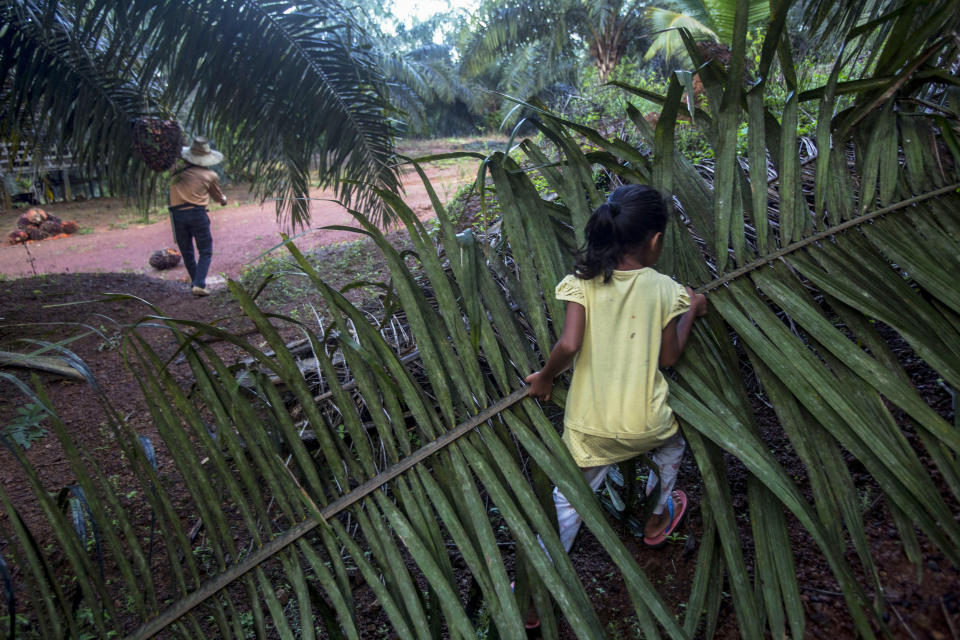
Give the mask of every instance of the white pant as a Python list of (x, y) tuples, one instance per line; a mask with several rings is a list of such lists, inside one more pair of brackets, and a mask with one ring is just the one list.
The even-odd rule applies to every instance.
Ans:
[[(653, 450), (651, 456), (658, 469), (659, 478), (663, 479), (658, 503), (653, 512), (657, 514), (662, 513), (674, 488), (680, 461), (685, 449), (685, 442), (678, 433), (663, 445)], [(560, 541), (569, 553), (583, 520), (563, 494), (555, 486), (553, 493), (559, 528)], [(584, 477), (593, 492), (597, 491), (612, 465), (594, 467), (582, 468)], [(651, 472), (647, 479), (646, 494), (650, 494), (656, 486), (658, 481), (657, 475)]]

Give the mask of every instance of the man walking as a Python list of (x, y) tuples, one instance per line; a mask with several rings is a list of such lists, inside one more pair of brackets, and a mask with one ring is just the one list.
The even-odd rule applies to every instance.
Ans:
[[(175, 239), (192, 283), (191, 292), (196, 296), (206, 296), (211, 293), (206, 287), (206, 278), (212, 258), (212, 238), (207, 207), (211, 197), (222, 205), (226, 205), (227, 199), (220, 190), (217, 173), (208, 168), (222, 162), (224, 154), (211, 150), (208, 139), (204, 137), (195, 137), (191, 146), (183, 148), (181, 156), (187, 165), (174, 172), (170, 190), (170, 204), (169, 208)], [(199, 259), (194, 258), (194, 242)]]

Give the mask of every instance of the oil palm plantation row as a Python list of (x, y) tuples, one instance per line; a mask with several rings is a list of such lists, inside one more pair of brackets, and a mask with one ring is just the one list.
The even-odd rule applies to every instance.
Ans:
[[(390, 99), (400, 112), (403, 122), (401, 136), (438, 136), (450, 135), (464, 131), (469, 134), (477, 133), (473, 116), (482, 115), (487, 97), (477, 84), (479, 79), (464, 76), (455, 60), (455, 49), (449, 37), (455, 30), (459, 20), (455, 14), (437, 14), (427, 19), (408, 26), (398, 20), (393, 26), (397, 33), (389, 34), (381, 23), (384, 7), (369, 8), (377, 17), (368, 19), (367, 30), (373, 33), (379, 63), (390, 89)], [(439, 34), (448, 34), (440, 43), (436, 42)], [(457, 120), (465, 120), (458, 130)]]
[[(550, 639), (563, 623), (581, 638), (605, 637), (588, 593), (556, 536), (549, 487), (557, 484), (619, 570), (644, 637), (712, 637), (727, 592), (741, 637), (805, 637), (805, 620), (790, 528), (801, 527), (822, 553), (848, 609), (851, 625), (865, 638), (887, 633), (882, 579), (871, 555), (851, 466), (862, 466), (878, 486), (907, 556), (922, 571), (919, 535), (957, 566), (960, 526), (950, 505), (960, 495), (960, 434), (917, 393), (889, 341), (896, 335), (952, 388), (960, 386), (960, 298), (955, 274), (960, 253), (958, 145), (954, 79), (941, 71), (957, 60), (956, 2), (911, 2), (850, 32), (830, 79), (822, 88), (790, 95), (782, 117), (767, 110), (765, 80), (775, 63), (793, 87), (795, 69), (784, 27), (790, 2), (777, 3), (772, 13), (754, 87), (742, 86), (749, 2), (738, 2), (732, 38), (732, 63), (725, 69), (716, 60), (699, 69), (711, 106), (690, 114), (718, 158), (712, 174), (704, 174), (674, 151), (673, 136), (689, 74), (676, 73), (665, 96), (623, 86), (627, 95), (662, 104), (655, 129), (631, 105), (626, 113), (653, 154), (532, 107), (543, 147), (525, 139), (514, 152), (484, 158), (478, 184), (500, 209), (497, 243), (479, 242), (472, 232), (459, 233), (435, 197), (439, 230), (434, 238), (395, 194), (376, 191), (395, 216), (407, 226), (413, 251), (399, 253), (361, 210), (354, 210), (357, 232), (373, 238), (391, 268), (385, 287), (413, 338), (417, 352), (399, 354), (390, 329), (395, 326), (392, 301), (387, 313), (355, 308), (290, 244), (291, 255), (324, 299), (329, 316), (320, 331), (301, 326), (313, 360), (307, 376), (273, 323), (295, 323), (260, 311), (252, 293), (229, 284), (239, 304), (261, 333), (256, 344), (213, 325), (164, 317), (157, 309), (143, 322), (166, 327), (187, 362), (194, 381), (188, 392), (173, 377), (170, 354), (159, 354), (132, 329), (126, 349), (163, 442), (148, 442), (111, 411), (109, 427), (139, 483), (144, 501), (129, 506), (88, 461), (37, 387), (25, 391), (44, 406), (78, 483), (69, 490), (76, 508), (69, 517), (19, 455), (62, 558), (55, 567), (5, 491), (0, 493), (11, 543), (2, 553), (23, 578), (16, 593), (42, 636), (362, 638), (369, 602), (358, 602), (361, 593), (374, 594), (385, 633), (402, 638), (524, 637), (523, 606), (531, 596)], [(605, 195), (594, 185), (594, 169), (602, 166), (618, 180), (651, 183), (676, 197), (661, 270), (710, 293), (712, 312), (694, 336), (671, 381), (671, 399), (703, 480), (702, 529), (696, 549), (696, 573), (682, 613), (658, 592), (603, 514), (542, 408), (525, 397), (522, 378), (537, 367), (562, 326), (563, 309), (548, 293), (569, 269), (588, 214)], [(803, 105), (818, 110), (817, 155), (800, 166), (796, 112)], [(726, 475), (725, 453), (747, 470), (748, 528), (740, 526)], [(866, 78), (837, 82), (863, 38), (880, 44)], [(806, 469), (806, 483), (791, 477), (766, 442), (783, 436)], [(187, 505), (173, 503), (169, 475), (155, 470), (155, 447), (169, 456), (190, 496)], [(240, 369), (219, 358), (207, 337), (228, 341), (248, 354), (251, 365)], [(181, 509), (199, 515), (210, 549), (203, 558), (195, 552)], [(751, 405), (751, 394), (762, 393), (779, 422), (760, 428)], [(748, 151), (738, 156), (737, 132), (748, 124)], [(544, 197), (530, 176), (538, 173), (557, 197)], [(838, 95), (854, 95), (853, 106), (838, 109)], [(302, 434), (311, 431), (319, 449), (308, 449)], [(77, 531), (96, 527), (86, 544)]]
[[(536, 83), (527, 82), (523, 87), (543, 89), (556, 82), (569, 82), (576, 65), (572, 63), (583, 53), (596, 68), (599, 80), (604, 83), (625, 57), (642, 55), (646, 61), (661, 55), (668, 64), (691, 66), (679, 30), (684, 29), (696, 39), (730, 43), (733, 35), (734, 18), (737, 2), (730, 0), (665, 0), (661, 2), (634, 1), (584, 2), (565, 0), (532, 3), (486, 0), (472, 19), (462, 46), (467, 73), (480, 73), (491, 64), (501, 64), (505, 59), (535, 75)], [(752, 27), (762, 26), (769, 16), (769, 0), (754, 0), (747, 23)], [(515, 74), (505, 74), (501, 88), (508, 92), (518, 87)], [(533, 64), (523, 63), (532, 50), (539, 52), (541, 57)], [(519, 95), (533, 95), (532, 90)]]
[(61, 2), (42, 0), (11, 0), (0, 3), (0, 80), (0, 136), (29, 150), (51, 146), (72, 151), (90, 174), (99, 174), (115, 193), (125, 196), (157, 196), (158, 179), (133, 152), (131, 120), (154, 117), (179, 120), (190, 133), (211, 136), (239, 172), (252, 176), (259, 196), (278, 198), (278, 214), (296, 225), (308, 221), (307, 191), (319, 173), (319, 184), (334, 187), (340, 199), (368, 205), (370, 192), (357, 187), (357, 182), (391, 190), (399, 188), (392, 152), (398, 123), (417, 119), (424, 101), (437, 96), (447, 100), (459, 89), (448, 62), (430, 52), (398, 52), (360, 26), (353, 12), (333, 0), (296, 6), (283, 2), (255, 1), (215, 2)]

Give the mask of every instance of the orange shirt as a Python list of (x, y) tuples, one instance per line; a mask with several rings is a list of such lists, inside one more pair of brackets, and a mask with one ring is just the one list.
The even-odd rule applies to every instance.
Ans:
[(222, 203), (225, 198), (219, 187), (218, 175), (212, 170), (197, 166), (191, 166), (174, 176), (170, 190), (170, 207), (187, 204), (208, 207), (211, 195), (217, 203)]

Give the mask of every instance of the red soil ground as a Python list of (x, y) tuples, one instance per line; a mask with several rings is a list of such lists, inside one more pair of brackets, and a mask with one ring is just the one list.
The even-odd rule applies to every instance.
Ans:
[[(0, 244), (0, 274), (9, 278), (58, 273), (133, 272), (169, 280), (187, 280), (184, 266), (161, 272), (148, 266), (149, 255), (158, 249), (175, 248), (170, 224), (165, 214), (154, 215), (149, 224), (129, 224), (120, 222), (123, 206), (115, 199), (99, 199), (86, 202), (56, 203), (42, 207), (64, 219), (76, 219), (81, 227), (93, 232), (19, 245)], [(248, 265), (279, 243), (281, 232), (291, 232), (278, 222), (274, 205), (269, 201), (262, 205), (252, 200), (244, 186), (235, 185), (224, 188), (229, 202), (226, 207), (213, 206), (210, 211), (214, 248), (211, 277), (221, 273), (234, 279)], [(304, 249), (355, 239), (361, 236), (345, 231), (318, 229), (330, 225), (355, 225), (354, 219), (342, 206), (332, 201), (333, 193), (316, 190), (310, 195), (318, 199), (311, 203), (311, 229), (297, 239), (297, 246)], [(425, 167), (431, 182), (441, 198), (472, 178), (476, 163), (464, 163)], [(435, 216), (420, 176), (411, 170), (403, 173), (404, 201), (423, 219)], [(22, 210), (0, 212), (0, 229), (5, 233), (13, 229)]]

